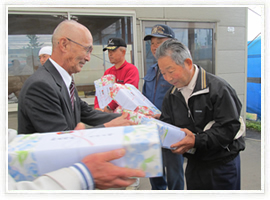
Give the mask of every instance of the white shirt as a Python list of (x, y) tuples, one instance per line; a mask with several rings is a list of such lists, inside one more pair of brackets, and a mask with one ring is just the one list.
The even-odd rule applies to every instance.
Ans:
[(187, 104), (189, 103), (187, 102), (193, 91), (195, 87), (197, 78), (198, 76), (199, 71), (197, 66), (195, 65), (194, 64), (195, 71), (193, 76), (191, 80), (188, 85), (181, 88), (178, 88), (178, 91), (181, 92), (184, 97)]
[(50, 58), (49, 58), (52, 63), (57, 70), (60, 74), (63, 80), (64, 81), (68, 91), (69, 91), (70, 94), (70, 89), (69, 89), (72, 79), (72, 75), (71, 77), (65, 69), (64, 69), (58, 64), (53, 60)]

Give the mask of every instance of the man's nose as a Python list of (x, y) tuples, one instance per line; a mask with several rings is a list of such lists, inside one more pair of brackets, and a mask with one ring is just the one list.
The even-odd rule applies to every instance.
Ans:
[(89, 62), (91, 58), (91, 52), (87, 52), (86, 57), (85, 55), (85, 60)]

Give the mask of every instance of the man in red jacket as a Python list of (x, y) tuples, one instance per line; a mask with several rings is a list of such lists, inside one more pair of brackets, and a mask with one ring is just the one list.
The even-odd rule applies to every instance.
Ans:
[[(111, 63), (115, 65), (105, 71), (104, 75), (113, 74), (116, 78), (116, 83), (123, 84), (127, 84), (125, 83), (131, 84), (138, 88), (139, 78), (139, 73), (137, 67), (130, 63), (129, 63), (125, 60), (126, 48), (127, 46), (125, 42), (122, 38), (109, 38), (107, 46), (102, 50), (104, 51), (108, 50), (108, 55)], [(114, 111), (118, 105), (115, 101), (111, 101), (108, 105), (103, 108), (100, 108), (99, 106), (97, 97), (95, 97), (95, 101), (94, 106), (95, 109), (101, 109), (105, 111), (103, 112), (107, 112), (110, 113)]]

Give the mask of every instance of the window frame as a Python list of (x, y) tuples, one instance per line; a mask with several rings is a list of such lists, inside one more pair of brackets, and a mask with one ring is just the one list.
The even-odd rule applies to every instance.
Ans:
[(145, 28), (148, 27), (152, 27), (157, 24), (165, 24), (171, 27), (172, 28), (186, 28), (186, 29), (190, 28), (213, 29), (212, 52), (213, 63), (212, 66), (213, 66), (212, 73), (215, 74), (216, 72), (216, 55), (215, 51), (216, 47), (216, 25), (217, 21), (192, 21), (184, 20), (186, 21), (178, 20), (172, 20), (164, 19), (156, 20), (144, 19), (140, 19), (143, 34), (142, 39), (142, 50), (143, 58), (141, 63), (142, 67), (143, 78), (146, 74), (146, 47), (145, 42), (143, 39), (146, 34), (145, 33)]
[[(74, 7), (76, 6), (68, 7), (49, 7), (51, 11), (48, 11), (48, 6), (35, 7), (23, 6), (17, 7), (19, 6), (7, 6), (7, 15), (13, 14), (30, 15), (62, 15), (67, 17), (67, 19), (71, 19), (73, 15), (104, 16), (130, 17), (132, 22), (132, 26), (131, 27), (133, 31), (131, 36), (133, 41), (133, 50), (132, 54), (134, 59), (133, 64), (138, 67), (138, 58), (137, 39), (136, 12), (133, 10), (105, 10), (99, 9), (97, 10), (92, 7)], [(17, 103), (11, 103), (13, 104), (8, 104), (8, 112), (12, 112), (17, 111)], [(94, 104), (94, 98), (81, 98), (84, 100), (91, 105)], [(8, 66), (8, 43), (6, 40), (6, 66)], [(6, 33), (6, 38), (8, 38), (8, 30)], [(7, 22), (6, 29), (7, 31), (8, 29), (8, 24)], [(7, 72), (7, 76), (5, 77), (8, 77), (8, 69)], [(7, 20), (8, 20), (8, 16), (7, 16)]]

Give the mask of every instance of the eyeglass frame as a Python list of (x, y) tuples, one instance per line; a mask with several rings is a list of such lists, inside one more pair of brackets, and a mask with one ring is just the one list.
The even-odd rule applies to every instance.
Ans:
[(88, 47), (83, 45), (79, 43), (74, 41), (71, 39), (67, 37), (66, 38), (66, 39), (74, 43), (83, 47), (85, 48), (83, 49), (85, 49), (87, 53), (91, 53), (93, 49), (93, 46), (92, 45)]

